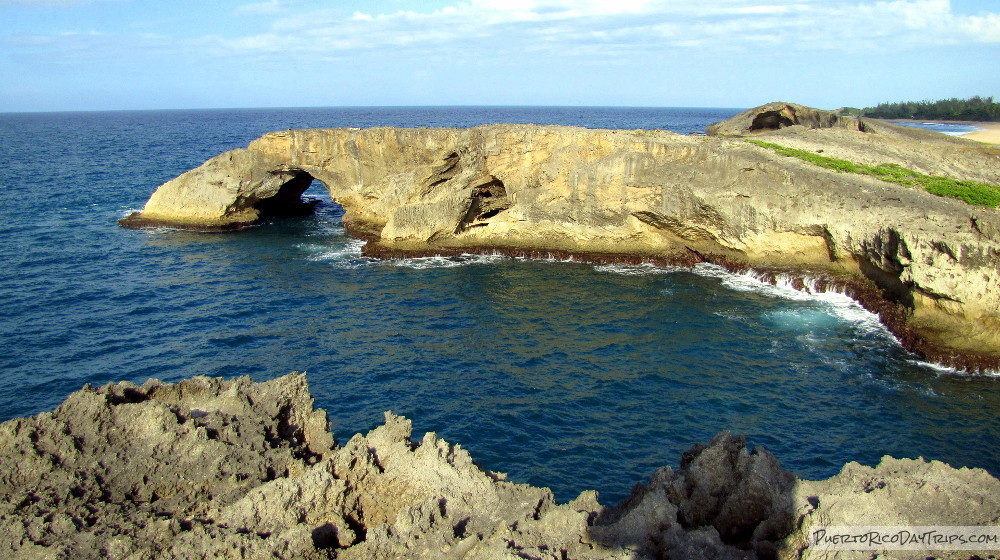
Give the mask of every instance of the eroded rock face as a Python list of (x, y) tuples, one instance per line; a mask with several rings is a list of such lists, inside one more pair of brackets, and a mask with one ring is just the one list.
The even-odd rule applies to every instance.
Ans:
[[(724, 433), (684, 454), (678, 471), (663, 467), (621, 504), (610, 508), (601, 505), (591, 490), (566, 504), (556, 504), (550, 490), (512, 483), (475, 465), (467, 452), (428, 433), (418, 442), (411, 439), (411, 422), (387, 412), (385, 424), (338, 447), (328, 430), (325, 411), (314, 409), (304, 375), (293, 374), (268, 382), (195, 378), (172, 385), (151, 381), (140, 387), (127, 383), (80, 390), (53, 412), (0, 424), (0, 556), (7, 558), (222, 558), (619, 558), (824, 558), (809, 547), (809, 530), (825, 525), (978, 525), (994, 523), (1000, 514), (1000, 482), (981, 469), (953, 469), (942, 462), (885, 458), (875, 469), (852, 463), (831, 480), (799, 481), (764, 449), (747, 450), (744, 440)], [(923, 559), (923, 552), (896, 555)]]
[[(683, 136), (663, 131), (616, 131), (529, 125), (493, 125), (466, 129), (336, 129), (283, 131), (266, 134), (243, 149), (225, 153), (159, 187), (141, 212), (122, 224), (220, 228), (235, 227), (275, 214), (298, 211), (297, 197), (312, 178), (321, 181), (346, 211), (345, 223), (371, 240), (367, 249), (371, 255), (487, 250), (512, 252), (559, 251), (605, 255), (628, 254), (680, 264), (706, 260), (746, 267), (776, 267), (863, 279), (899, 310), (892, 314), (907, 318), (907, 329), (889, 324), (906, 344), (936, 360), (969, 369), (1000, 366), (1000, 212), (859, 175), (840, 173), (776, 154), (737, 138)], [(933, 174), (1000, 184), (1000, 150), (976, 142), (880, 123), (859, 121), (792, 104), (768, 104), (712, 127), (717, 134), (750, 134), (768, 141), (863, 163), (891, 163)]]
[(802, 126), (810, 129), (831, 128), (843, 128), (848, 130), (865, 132), (870, 129), (866, 122), (855, 117), (843, 116), (827, 111), (812, 108), (792, 103), (774, 102), (745, 111), (725, 121), (711, 125), (706, 129), (709, 134), (717, 136), (741, 136), (751, 133), (776, 130), (793, 126)]
[(313, 177), (300, 170), (276, 166), (253, 151), (243, 149), (227, 152), (211, 159), (201, 166), (167, 183), (153, 194), (141, 212), (121, 220), (122, 225), (129, 227), (167, 226), (197, 229), (235, 229), (270, 217), (290, 215), (305, 215), (311, 211), (311, 205), (302, 201), (300, 197), (312, 183)]
[(125, 557), (136, 551), (141, 559), (169, 555), (204, 542), (214, 542), (208, 550), (244, 547), (263, 551), (251, 537), (217, 519), (217, 510), (236, 505), (247, 493), (267, 483), (300, 474), (331, 450), (333, 443), (323, 411), (314, 411), (304, 376), (291, 375), (272, 383), (254, 384), (247, 378), (229, 381), (199, 377), (173, 386), (152, 381), (140, 387), (125, 383), (95, 389), (88, 387), (71, 395), (56, 411), (0, 424), (0, 548), (4, 557), (98, 558), (105, 549), (110, 557)]

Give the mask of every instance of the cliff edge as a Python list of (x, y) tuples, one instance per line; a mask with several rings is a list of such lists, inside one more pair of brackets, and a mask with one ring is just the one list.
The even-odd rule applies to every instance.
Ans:
[[(77, 391), (53, 412), (0, 423), (0, 557), (44, 559), (265, 558), (305, 559), (352, 558), (554, 559), (737, 558), (826, 558), (831, 554), (810, 544), (812, 529), (836, 525), (963, 526), (995, 524), (1000, 516), (1000, 482), (981, 469), (955, 469), (936, 461), (884, 458), (876, 468), (849, 463), (840, 474), (824, 481), (800, 481), (763, 448), (748, 450), (743, 439), (724, 433), (682, 455), (679, 469), (661, 468), (619, 505), (606, 508), (590, 490), (567, 504), (557, 504), (549, 490), (511, 482), (503, 475), (479, 468), (466, 451), (429, 433), (414, 441), (410, 421), (386, 412), (384, 425), (338, 445), (329, 431), (324, 410), (314, 410), (304, 374), (291, 374), (265, 383), (197, 377), (173, 385), (151, 380), (140, 387), (127, 382)], [(925, 559), (928, 551), (893, 551), (880, 557)], [(873, 551), (839, 551), (839, 558), (870, 558)], [(946, 552), (945, 557), (966, 558), (977, 551)]]
[(122, 220), (122, 225), (233, 229), (271, 217), (307, 211), (299, 197), (315, 178), (346, 211), (345, 222), (351, 231), (370, 240), (365, 251), (374, 256), (480, 251), (530, 254), (557, 251), (608, 260), (625, 257), (683, 264), (707, 260), (738, 269), (769, 269), (830, 279), (875, 311), (907, 347), (941, 363), (973, 371), (1000, 368), (1000, 213), (994, 208), (976, 206), (863, 175), (837, 172), (744, 141), (747, 137), (869, 165), (892, 164), (928, 174), (1000, 185), (1000, 149), (975, 142), (873, 121), (848, 118), (782, 102), (752, 110), (709, 128), (720, 136), (685, 136), (663, 131), (594, 130), (559, 126), (493, 125), (464, 129), (404, 129), (392, 128), (293, 130), (268, 133), (245, 148), (225, 153), (157, 188), (141, 212)]

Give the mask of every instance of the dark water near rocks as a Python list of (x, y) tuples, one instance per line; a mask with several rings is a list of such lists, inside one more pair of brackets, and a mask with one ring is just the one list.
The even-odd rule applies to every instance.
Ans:
[[(247, 375), (262, 381), (294, 370), (306, 371), (318, 405), (329, 410), (334, 432), (341, 441), (380, 424), (385, 409), (413, 418), (417, 437), (430, 430), (466, 447), (486, 468), (508, 472), (514, 481), (551, 486), (562, 501), (587, 488), (600, 489), (604, 503), (614, 503), (661, 465), (676, 465), (680, 452), (726, 428), (774, 451), (785, 466), (808, 478), (830, 477), (849, 459), (872, 464), (883, 454), (929, 457), (1000, 473), (1000, 379), (950, 374), (916, 362), (866, 313), (839, 295), (809, 296), (708, 268), (685, 270), (481, 257), (374, 262), (360, 257), (359, 244), (344, 235), (337, 205), (327, 202), (316, 216), (228, 234), (124, 230), (114, 221), (142, 205), (157, 185), (227, 149), (243, 146), (263, 132), (285, 128), (376, 125), (433, 126), (512, 121), (696, 132), (738, 110), (541, 108), (369, 108), (32, 114), (0, 114), (0, 420), (50, 410), (85, 383)], [(319, 184), (309, 194), (324, 196)]]

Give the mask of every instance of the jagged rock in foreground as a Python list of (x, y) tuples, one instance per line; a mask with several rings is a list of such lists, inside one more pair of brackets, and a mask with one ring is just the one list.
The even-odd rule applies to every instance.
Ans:
[(397, 128), (290, 130), (265, 134), (244, 149), (229, 151), (158, 187), (141, 212), (120, 221), (130, 227), (161, 226), (217, 229), (236, 228), (274, 216), (307, 212), (300, 196), (316, 178), (346, 210), (344, 221), (351, 231), (370, 240), (365, 253), (374, 256), (491, 251), (531, 255), (553, 251), (611, 259), (625, 256), (686, 265), (705, 259), (736, 268), (782, 267), (797, 274), (858, 280), (889, 305), (868, 304), (907, 347), (934, 361), (972, 371), (1000, 368), (1000, 212), (861, 175), (835, 172), (743, 141), (743, 135), (861, 163), (900, 165), (923, 173), (1000, 184), (1000, 150), (992, 146), (920, 130), (840, 116), (790, 103), (763, 105), (710, 128), (719, 136), (685, 136), (665, 131), (593, 130), (561, 126), (493, 125), (465, 129)]
[[(743, 439), (725, 433), (685, 453), (677, 472), (665, 466), (619, 506), (604, 507), (590, 490), (568, 504), (556, 504), (549, 490), (505, 481), (505, 476), (480, 469), (461, 446), (448, 444), (429, 432), (418, 442), (411, 440), (411, 422), (387, 412), (385, 424), (338, 447), (328, 429), (325, 411), (314, 409), (304, 375), (292, 374), (265, 383), (199, 377), (173, 384), (150, 381), (140, 387), (126, 382), (77, 391), (52, 413), (0, 423), (0, 557), (49, 559), (258, 558), (460, 558), (475, 559), (554, 558), (807, 558), (824, 556), (808, 547), (808, 530), (817, 525), (994, 525), (1000, 517), (1000, 481), (979, 469), (955, 469), (935, 461), (885, 459), (875, 468), (849, 463), (839, 475), (824, 481), (801, 481), (783, 469), (766, 449), (747, 450)], [(925, 558), (925, 552), (907, 552), (887, 557)], [(872, 553), (848, 552), (840, 558), (869, 558)], [(971, 551), (948, 557), (969, 557)]]

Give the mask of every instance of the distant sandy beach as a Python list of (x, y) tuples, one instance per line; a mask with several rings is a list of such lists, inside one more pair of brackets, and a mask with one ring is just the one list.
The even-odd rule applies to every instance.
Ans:
[(986, 143), (991, 143), (1000, 144), (1000, 122), (968, 121), (937, 120), (929, 119), (878, 119), (884, 122), (893, 123), (903, 122), (924, 123), (932, 122), (937, 123), (960, 124), (974, 126), (980, 129), (975, 131), (963, 134), (958, 134), (963, 138), (970, 139)]
[(988, 143), (995, 143), (1000, 144), (1000, 123), (994, 122), (976, 122), (970, 123), (982, 129), (961, 135), (964, 138), (975, 140)]

